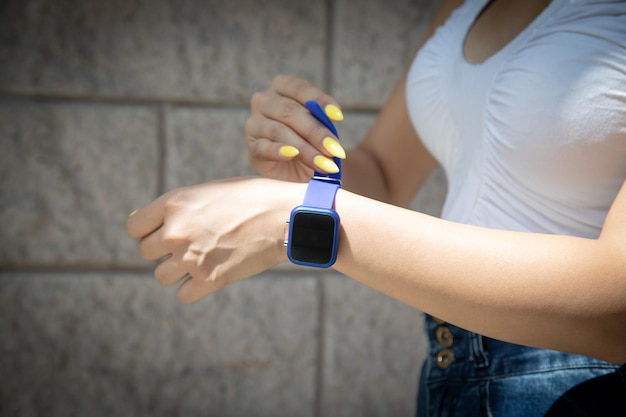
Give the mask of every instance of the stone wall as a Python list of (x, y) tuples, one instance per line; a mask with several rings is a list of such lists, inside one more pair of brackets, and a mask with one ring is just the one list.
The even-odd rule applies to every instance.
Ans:
[[(283, 266), (227, 288), (190, 306), (178, 302), (173, 289), (160, 287), (151, 277), (152, 265), (139, 259), (135, 242), (126, 236), (124, 226), (128, 213), (166, 191), (181, 185), (253, 173), (247, 165), (244, 132), (250, 94), (266, 87), (277, 73), (291, 73), (307, 78), (335, 96), (343, 106), (347, 119), (337, 127), (346, 144), (355, 143), (365, 132), (410, 57), (432, 14), (435, 0), (330, 0), (317, 2), (290, 0), (109, 0), (5, 0), (0, 3), (0, 347), (0, 416), (412, 416), (418, 369), (424, 346), (420, 313), (336, 273)], [(416, 209), (437, 214), (446, 188), (443, 176), (438, 171), (414, 203)]]

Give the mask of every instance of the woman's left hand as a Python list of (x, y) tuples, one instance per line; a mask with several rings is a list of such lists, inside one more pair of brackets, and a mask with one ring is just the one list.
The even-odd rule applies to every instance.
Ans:
[(126, 223), (129, 235), (139, 240), (140, 255), (147, 260), (160, 260), (154, 271), (156, 280), (163, 285), (171, 285), (184, 281), (177, 293), (182, 302), (191, 303), (229, 284), (264, 271), (286, 260), (286, 253), (283, 243), (285, 236), (285, 222), (292, 208), (302, 199), (303, 190), (302, 185), (261, 178), (240, 178), (211, 182), (172, 190), (132, 214)]

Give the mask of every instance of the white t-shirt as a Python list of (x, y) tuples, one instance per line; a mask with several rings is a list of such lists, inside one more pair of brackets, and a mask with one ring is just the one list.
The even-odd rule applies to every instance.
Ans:
[(407, 83), (407, 102), (412, 121), (424, 144), (443, 166), (448, 179), (448, 194), (441, 217), (454, 221), (500, 229), (571, 235), (594, 238), (598, 236), (609, 208), (626, 178), (626, 1), (555, 0), (516, 38), (480, 65), (468, 63), (463, 54), (463, 43), (468, 30), (488, 0), (468, 0), (453, 13), (419, 52), (409, 72)]

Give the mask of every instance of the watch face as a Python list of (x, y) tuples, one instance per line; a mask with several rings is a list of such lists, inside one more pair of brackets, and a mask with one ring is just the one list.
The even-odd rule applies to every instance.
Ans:
[(292, 219), (292, 234), (290, 238), (290, 256), (292, 260), (307, 264), (325, 265), (332, 264), (335, 253), (335, 244), (337, 228), (337, 219), (329, 214), (325, 214), (308, 212), (297, 212)]

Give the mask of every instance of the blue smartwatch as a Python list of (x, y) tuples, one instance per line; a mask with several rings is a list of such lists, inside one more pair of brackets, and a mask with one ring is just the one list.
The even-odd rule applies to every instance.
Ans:
[[(288, 259), (293, 263), (300, 265), (323, 268), (327, 268), (335, 264), (338, 248), (340, 224), (340, 217), (334, 209), (335, 196), (341, 185), (341, 159), (333, 158), (339, 168), (339, 172), (334, 174), (323, 173), (315, 171), (313, 177), (309, 182), (303, 203), (292, 210), (289, 221), (289, 227), (288, 238), (286, 242)], [(305, 104), (314, 117), (326, 126), (337, 136), (337, 132), (332, 122), (326, 115), (317, 102), (308, 100)]]

